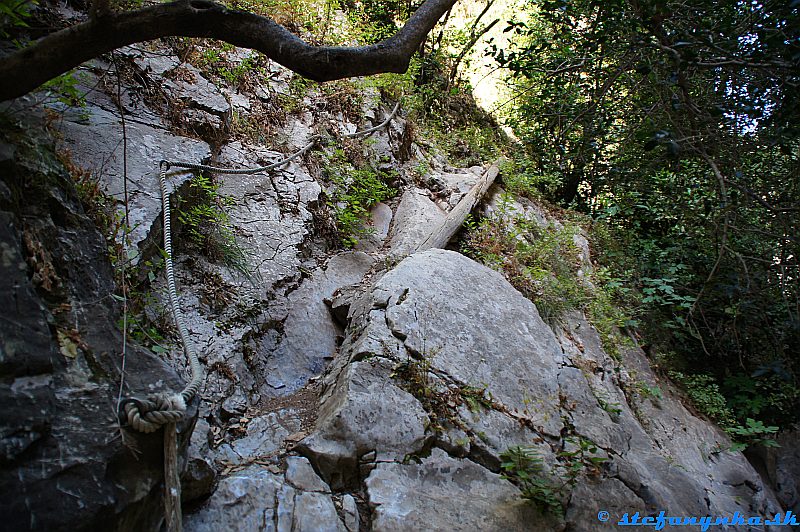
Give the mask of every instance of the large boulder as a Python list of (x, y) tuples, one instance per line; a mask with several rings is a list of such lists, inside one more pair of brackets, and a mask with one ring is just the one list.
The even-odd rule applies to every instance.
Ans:
[[(730, 443), (722, 430), (690, 413), (666, 384), (660, 400), (649, 400), (632, 392), (639, 384), (657, 381), (640, 349), (630, 349), (619, 362), (607, 355), (595, 330), (578, 312), (564, 318), (562, 325), (552, 328), (540, 318), (535, 305), (521, 295), (500, 274), (452, 251), (433, 250), (409, 256), (349, 306), (349, 324), (342, 352), (326, 376), (321, 411), (314, 431), (298, 447), (334, 489), (364, 487), (372, 512), (374, 530), (397, 530), (422, 527), (432, 530), (469, 530), (594, 529), (601, 509), (617, 520), (626, 512), (666, 512), (671, 515), (773, 515), (781, 507), (741, 453), (729, 451)], [(504, 451), (523, 445), (537, 457), (541, 467), (527, 472), (543, 479), (559, 499), (563, 511), (544, 514), (514, 502), (521, 497), (519, 489), (499, 475)], [(570, 468), (578, 475), (569, 483)]]

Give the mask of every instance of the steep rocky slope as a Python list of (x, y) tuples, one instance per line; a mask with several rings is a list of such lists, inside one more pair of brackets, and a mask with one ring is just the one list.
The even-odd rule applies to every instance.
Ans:
[[(125, 263), (140, 279), (146, 308), (138, 319), (163, 324), (159, 339), (148, 327), (138, 340), (161, 350), (161, 362), (145, 349), (127, 344), (126, 394), (162, 387), (175, 390), (185, 363), (171, 341), (159, 247), (158, 163), (162, 158), (237, 167), (268, 164), (304, 146), (318, 134), (326, 138), (313, 151), (269, 174), (218, 176), (215, 196), (224, 200), (230, 230), (242, 254), (205, 254), (190, 242), (190, 223), (173, 221), (181, 246), (176, 258), (181, 301), (207, 373), (182, 475), (186, 530), (595, 530), (615, 528), (596, 519), (602, 509), (618, 520), (623, 513), (667, 511), (670, 515), (771, 515), (782, 510), (772, 490), (718, 428), (686, 409), (680, 395), (653, 372), (642, 350), (634, 347), (609, 357), (592, 325), (577, 311), (553, 325), (543, 322), (536, 307), (499, 274), (454, 251), (432, 250), (406, 256), (478, 180), (485, 168), (454, 168), (432, 147), (413, 141), (402, 112), (366, 141), (342, 137), (382, 122), (393, 106), (373, 86), (361, 85), (345, 107), (321, 92), (293, 93), (291, 74), (268, 63), (262, 85), (242, 91), (212, 80), (164, 46), (125, 49), (112, 64), (97, 60), (84, 83), (89, 91), (85, 108), (48, 111), (15, 101), (10, 116), (33, 129), (45, 117), (75, 166), (90, 170), (119, 205), (127, 201), (130, 230)], [(123, 433), (139, 442), (139, 462), (112, 433), (123, 341), (116, 322), (120, 316), (103, 239), (84, 217), (62, 168), (44, 171), (19, 157), (20, 137), (4, 139), (3, 163), (4, 267), (13, 283), (4, 285), (4, 309), (21, 308), (3, 319), (3, 484), (15, 529), (92, 529), (97, 519), (112, 520), (120, 531), (158, 528), (161, 437)], [(372, 206), (373, 231), (353, 250), (342, 251), (325, 236), (331, 223), (333, 188), (323, 169), (337, 149), (349, 151), (375, 168), (392, 170), (399, 197)], [(549, 512), (522, 498), (523, 490), (500, 474), (510, 450), (522, 445), (546, 486), (527, 492)], [(178, 170), (168, 173), (173, 202), (198, 202), (191, 173)], [(520, 199), (513, 208), (532, 223), (547, 221), (537, 206)], [(60, 176), (33, 191), (25, 188), (42, 173)], [(243, 64), (249, 52), (228, 50), (230, 64)], [(60, 279), (62, 287), (54, 299), (47, 285)], [(661, 387), (661, 397), (639, 393), (644, 388)], [(31, 229), (42, 236), (21, 247)], [(501, 191), (495, 187), (487, 205), (496, 205)], [(108, 81), (116, 71), (123, 81), (119, 87)], [(69, 316), (57, 314), (61, 304), (70, 304)], [(583, 269), (592, 268), (586, 249)], [(506, 467), (509, 477), (522, 470)]]

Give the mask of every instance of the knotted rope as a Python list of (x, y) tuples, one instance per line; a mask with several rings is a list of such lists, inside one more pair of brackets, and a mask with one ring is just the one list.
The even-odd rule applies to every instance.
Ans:
[[(171, 217), (169, 199), (166, 183), (166, 173), (171, 167), (175, 167), (226, 175), (253, 174), (271, 171), (297, 158), (310, 149), (322, 138), (315, 134), (304, 147), (284, 159), (265, 166), (241, 169), (228, 169), (187, 162), (162, 160), (159, 164), (159, 180), (163, 217), (163, 236), (165, 256), (165, 269), (171, 310), (178, 329), (184, 353), (190, 364), (191, 380), (179, 394), (164, 393), (152, 396), (147, 399), (129, 398), (120, 403), (120, 416), (135, 430), (145, 433), (152, 433), (164, 426), (164, 487), (165, 526), (168, 532), (180, 532), (182, 528), (180, 485), (177, 454), (177, 432), (176, 425), (184, 416), (187, 406), (196, 395), (202, 382), (203, 370), (182, 313), (175, 283), (172, 250)], [(365, 136), (386, 126), (398, 112), (401, 103), (399, 100), (390, 115), (378, 126), (345, 135), (348, 139)]]
[(171, 216), (169, 197), (166, 185), (166, 174), (169, 164), (162, 160), (160, 164), (159, 179), (163, 217), (163, 237), (165, 256), (165, 268), (171, 311), (179, 332), (184, 353), (190, 364), (191, 380), (179, 394), (164, 393), (152, 396), (145, 400), (133, 398), (126, 399), (121, 404), (122, 414), (129, 425), (139, 432), (148, 433), (154, 432), (164, 425), (180, 421), (186, 410), (186, 406), (195, 396), (202, 382), (203, 374), (202, 367), (187, 328), (179, 302), (175, 280), (172, 249)]

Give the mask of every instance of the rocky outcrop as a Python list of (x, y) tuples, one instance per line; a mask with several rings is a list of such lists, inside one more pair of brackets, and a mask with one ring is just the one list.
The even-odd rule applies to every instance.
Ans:
[(359, 517), (354, 499), (348, 495), (334, 495), (325, 483), (320, 480), (307, 460), (301, 457), (288, 457), (284, 474), (278, 466), (252, 466), (237, 472), (223, 480), (207, 504), (198, 512), (188, 516), (185, 523), (186, 529), (198, 532), (213, 532), (233, 528), (242, 532), (256, 532), (268, 530), (288, 531), (357, 532)]
[(797, 426), (780, 434), (776, 439), (779, 447), (769, 447), (759, 446), (748, 449), (746, 454), (765, 480), (773, 489), (777, 498), (785, 510), (791, 511), (800, 516), (800, 427)]
[[(184, 383), (176, 373), (148, 351), (129, 341), (126, 346), (116, 322), (123, 316), (107, 255), (107, 243), (83, 208), (70, 175), (54, 155), (53, 148), (36, 129), (5, 124), (0, 142), (0, 277), (0, 387), (0, 489), (2, 493), (2, 530), (135, 530), (156, 529), (161, 521), (162, 434), (141, 435), (119, 425), (117, 418), (118, 394), (145, 396), (155, 392), (181, 390)], [(180, 426), (182, 446), (186, 445), (197, 410), (192, 406)]]
[[(777, 498), (720, 430), (683, 407), (680, 395), (655, 375), (642, 351), (633, 347), (610, 357), (593, 327), (579, 311), (568, 314), (556, 325), (543, 322), (536, 307), (498, 274), (457, 253), (439, 250), (411, 254), (482, 176), (484, 168), (452, 169), (440, 155), (428, 154), (411, 141), (400, 114), (373, 137), (362, 155), (376, 168), (394, 170), (401, 197), (372, 206), (372, 233), (362, 238), (354, 252), (331, 249), (322, 233), (331, 216), (317, 156), (299, 158), (267, 174), (216, 176), (216, 191), (235, 241), (233, 260), (190, 246), (178, 221), (173, 224), (180, 301), (206, 370), (195, 431), (183, 426), (182, 445), (188, 445), (182, 475), (186, 530), (563, 530), (601, 530), (597, 514), (666, 511), (674, 515), (767, 515), (797, 504), (796, 457), (788, 452), (763, 457), (762, 475), (774, 486)], [(7, 280), (0, 292), (5, 309), (15, 309), (1, 321), (0, 384), (4, 493), (20, 494), (3, 502), (10, 524), (19, 529), (92, 529), (108, 520), (118, 529), (155, 530), (160, 520), (160, 438), (136, 436), (115, 428), (114, 408), (121, 369), (119, 315), (103, 240), (85, 217), (63, 172), (50, 156), (19, 158), (19, 147), (0, 143), (0, 266)], [(269, 164), (306, 145), (313, 136), (347, 133), (382, 122), (390, 108), (373, 89), (360, 94), (360, 120), (313, 103), (313, 96), (296, 96), (298, 109), (264, 125), (256, 111), (292, 99), (291, 74), (272, 63), (263, 67), (269, 78), (250, 92), (223, 85), (155, 43), (145, 49), (125, 49), (115, 64), (134, 78), (120, 91), (91, 91), (85, 109), (66, 111), (57, 127), (75, 166), (95, 172), (103, 189), (121, 204), (127, 191), (132, 260), (149, 298), (144, 318), (165, 321), (164, 273), (151, 266), (160, 242), (157, 162), (164, 158), (242, 168)], [(180, 388), (180, 378), (166, 366), (184, 367), (165, 330), (160, 359), (133, 344), (127, 344), (125, 392)], [(543, 226), (561, 224), (532, 201), (509, 198), (494, 184), (482, 209), (486, 215), (519, 216)], [(172, 204), (190, 201), (189, 172), (175, 171), (168, 175)], [(524, 471), (508, 465), (508, 451), (521, 446), (532, 460)], [(587, 240), (575, 233), (582, 274), (592, 272)], [(238, 49), (219, 52), (229, 63), (242, 65), (250, 52)], [(520, 480), (520, 472), (539, 480), (538, 491)], [(425, 176), (414, 175), (423, 157), (431, 171)], [(125, 447), (133, 444), (142, 454), (137, 460)], [(331, 144), (315, 147), (331, 154)]]
[[(628, 350), (621, 365), (606, 354), (593, 327), (578, 314), (570, 315), (556, 333), (540, 319), (535, 307), (498, 274), (454, 252), (435, 250), (412, 255), (389, 272), (350, 307), (348, 333), (339, 359), (324, 381), (326, 387), (315, 431), (298, 446), (333, 489), (352, 489), (363, 483), (373, 515), (373, 530), (398, 530), (417, 522), (432, 530), (459, 529), (468, 530), (591, 529), (601, 509), (619, 518), (624, 512), (664, 510), (674, 515), (774, 514), (781, 507), (742, 454), (727, 451), (731, 444), (722, 432), (688, 412), (666, 386), (661, 400), (649, 400), (630, 392), (639, 384), (656, 381), (641, 350)], [(497, 476), (504, 451), (513, 446), (532, 447), (545, 467), (539, 474), (558, 485), (565, 483), (564, 466), (569, 464), (582, 472), (576, 488), (561, 493), (565, 510), (561, 524), (514, 501), (521, 495), (515, 486)]]

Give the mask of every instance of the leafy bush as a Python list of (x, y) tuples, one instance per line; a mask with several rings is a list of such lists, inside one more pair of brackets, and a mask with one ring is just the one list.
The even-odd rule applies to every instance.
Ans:
[(248, 276), (252, 273), (247, 265), (247, 255), (237, 242), (230, 222), (230, 218), (225, 208), (233, 204), (234, 200), (219, 193), (219, 185), (210, 177), (203, 174), (195, 174), (190, 183), (190, 196), (182, 199), (177, 210), (178, 219), (189, 236), (189, 241), (212, 260), (220, 260), (230, 268)]
[(334, 210), (337, 222), (337, 227), (342, 244), (349, 249), (358, 243), (358, 238), (371, 231), (364, 225), (369, 213), (369, 209), (375, 204), (395, 196), (397, 191), (386, 183), (392, 176), (383, 171), (373, 169), (364, 163), (362, 168), (357, 168), (350, 162), (342, 149), (336, 149), (329, 158), (324, 170), (325, 175), (331, 182), (333, 187), (329, 197), (329, 204)]
[(701, 412), (715, 421), (725, 429), (735, 426), (735, 419), (733, 414), (713, 377), (707, 374), (693, 374), (688, 375), (677, 371), (670, 371), (669, 376), (674, 380), (682, 385), (693, 405)]

